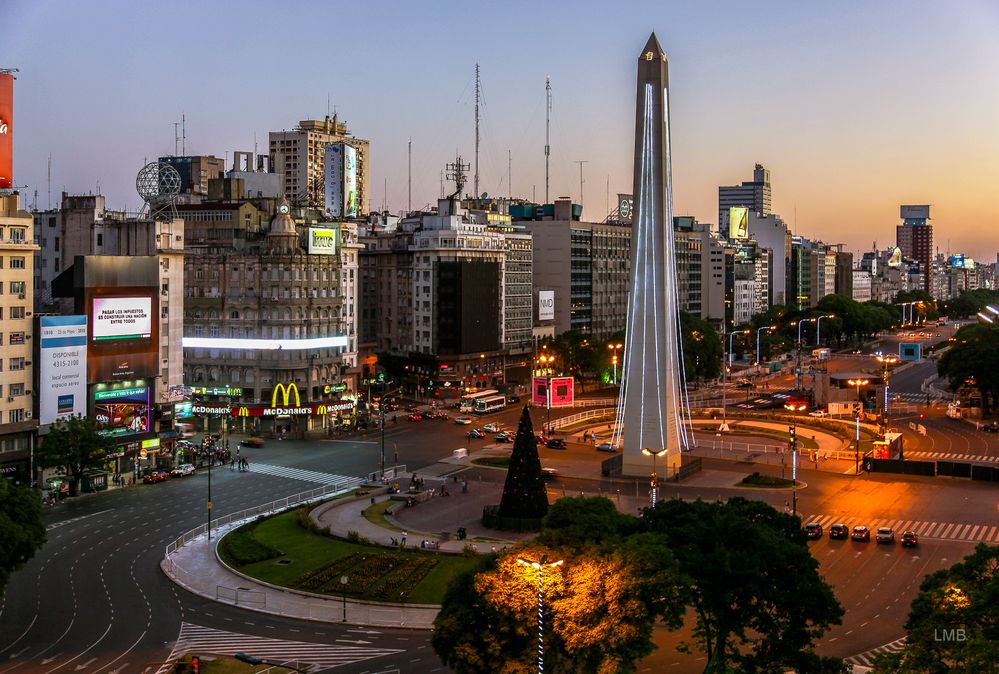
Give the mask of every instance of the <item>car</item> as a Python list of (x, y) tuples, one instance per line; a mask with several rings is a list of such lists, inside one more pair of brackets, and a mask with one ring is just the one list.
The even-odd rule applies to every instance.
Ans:
[(811, 522), (806, 524), (804, 528), (805, 534), (807, 539), (820, 539), (823, 535), (823, 527), (817, 522)]
[(837, 523), (830, 526), (829, 533), (829, 539), (846, 539), (849, 535), (849, 529), (845, 524)]
[(865, 526), (859, 525), (854, 527), (851, 533), (851, 540), (866, 542), (870, 540), (870, 530)]
[(442, 411), (435, 411), (428, 413), (423, 413), (422, 415), (424, 419), (431, 420), (445, 421), (448, 420), (448, 416), (446, 412)]
[(499, 432), (495, 437), (495, 441), (499, 443), (508, 443), (514, 441), (510, 433), (504, 432)]
[(170, 477), (183, 477), (194, 474), (195, 470), (194, 466), (191, 464), (181, 464), (170, 471)]
[(906, 531), (902, 533), (900, 540), (902, 547), (914, 547), (918, 545), (918, 537), (914, 532), (910, 531)]
[(483, 430), (479, 429), (473, 429), (468, 432), (468, 437), (471, 439), (477, 439), (484, 438), (485, 434)]
[(752, 381), (746, 380), (742, 380), (738, 382), (737, 387), (744, 389), (750, 389), (755, 387)]
[(541, 432), (535, 432), (535, 438), (538, 444), (543, 445), (547, 443), (549, 439)]
[(411, 422), (419, 422), (425, 418), (422, 414), (414, 412), (406, 416), (407, 420)]
[(507, 403), (510, 404), (517, 404), (521, 401), (519, 396), (512, 395), (508, 395), (506, 399)]
[(497, 433), (501, 431), (501, 426), (497, 423), (491, 423), (483, 427), (483, 431), (490, 433)]
[(251, 437), (241, 440), (239, 444), (242, 446), (255, 447), (263, 447), (264, 443), (263, 439), (259, 437)]
[(886, 527), (882, 527), (877, 529), (875, 537), (876, 543), (889, 543), (894, 544), (895, 540), (895, 535), (893, 529)]
[(148, 484), (152, 484), (165, 481), (170, 477), (170, 473), (163, 471), (156, 471), (158, 472), (151, 473), (143, 478), (143, 483)]
[(824, 410), (815, 410), (817, 411), (809, 412), (809, 416), (820, 418), (828, 417), (828, 413)]
[(460, 425), (471, 425), (473, 420), (470, 417), (464, 416), (454, 418), (455, 424)]
[(546, 441), (544, 445), (548, 448), (557, 449), (567, 449), (567, 444), (565, 440), (561, 438), (551, 438)]
[(995, 433), (999, 433), (999, 425), (995, 422), (991, 422), (982, 426), (982, 430), (985, 432)]
[(619, 445), (608, 442), (597, 444), (596, 448), (598, 451), (616, 453), (619, 449)]
[(550, 481), (555, 479), (559, 477), (559, 473), (557, 469), (551, 468), (542, 467), (542, 479), (545, 481)]

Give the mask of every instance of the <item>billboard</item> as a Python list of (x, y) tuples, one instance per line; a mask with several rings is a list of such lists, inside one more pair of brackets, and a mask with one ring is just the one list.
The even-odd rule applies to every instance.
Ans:
[(896, 246), (892, 250), (887, 263), (888, 267), (897, 268), (902, 265), (902, 253), (900, 248)]
[(953, 254), (950, 258), (950, 266), (953, 268), (965, 268), (965, 258), (963, 254)]
[(358, 213), (357, 163), (357, 153), (355, 148), (348, 145), (344, 145), (343, 150), (344, 161), (343, 170), (343, 191), (344, 217), (356, 217)]
[(548, 402), (548, 377), (534, 377), (532, 381), (531, 398), (531, 402), (535, 405), (546, 407)]
[(620, 222), (631, 223), (633, 220), (633, 212), (634, 202), (633, 195), (629, 194), (619, 194), (617, 196), (618, 209)]
[(107, 426), (101, 433), (113, 437), (148, 433), (151, 429), (150, 387), (144, 385), (131, 387), (114, 389), (97, 389), (94, 393), (94, 419)]
[(43, 426), (71, 416), (86, 416), (87, 358), (87, 316), (40, 316), (40, 332), (39, 419)]
[(729, 210), (729, 234), (728, 238), (731, 240), (743, 240), (748, 238), (748, 213), (749, 209), (746, 207), (731, 207)]
[(534, 377), (532, 383), (532, 403), (539, 406), (556, 408), (557, 407), (572, 407), (574, 403), (574, 377)]
[(93, 341), (102, 341), (140, 339), (150, 338), (152, 333), (152, 297), (115, 297), (107, 296), (93, 298)]
[(335, 228), (308, 228), (308, 244), (307, 249), (309, 254), (328, 255), (334, 255), (338, 253), (339, 245), (339, 229)]
[(900, 217), (903, 219), (930, 219), (930, 205), (900, 205)]
[(0, 189), (11, 189), (13, 185), (12, 173), (13, 161), (13, 86), (14, 76), (9, 73), (0, 73)]
[(343, 151), (344, 145), (340, 143), (326, 145), (324, 156), (324, 210), (326, 215), (332, 217), (344, 217), (343, 186), (344, 181), (343, 164)]
[(543, 290), (538, 292), (538, 309), (539, 313), (538, 320), (554, 320), (555, 316), (554, 300), (555, 292), (550, 290), (548, 291)]

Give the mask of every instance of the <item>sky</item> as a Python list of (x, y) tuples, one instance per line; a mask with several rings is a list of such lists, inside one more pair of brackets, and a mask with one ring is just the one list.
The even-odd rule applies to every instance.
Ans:
[(860, 251), (893, 246), (900, 203), (931, 204), (937, 248), (995, 262), (999, 246), (999, 125), (999, 4), (993, 0), (845, 2), (589, 2), (308, 2), (189, 2), (0, 0), (0, 68), (20, 68), (15, 88), (15, 179), (30, 205), (50, 206), (46, 166), (51, 155), (51, 205), (58, 205), (60, 191), (105, 193), (110, 208), (138, 209), (133, 176), (146, 161), (175, 152), (174, 123), (186, 117), (186, 153), (232, 157), (233, 150), (267, 149), (267, 132), (293, 128), (302, 119), (322, 118), (330, 105), (356, 136), (371, 140), (370, 208), (397, 212), (407, 207), (407, 144), (412, 141), (412, 207), (436, 203), (442, 168), (457, 155), (474, 161), (474, 67), (479, 63), (482, 77), (480, 192), (534, 198), (544, 197), (545, 76), (552, 78), (551, 195), (579, 198), (582, 160), (584, 219), (603, 220), (617, 193), (632, 192), (636, 59), (653, 30), (669, 57), (675, 213), (717, 222), (717, 187), (751, 180), (755, 162), (771, 170), (774, 208), (798, 233)]

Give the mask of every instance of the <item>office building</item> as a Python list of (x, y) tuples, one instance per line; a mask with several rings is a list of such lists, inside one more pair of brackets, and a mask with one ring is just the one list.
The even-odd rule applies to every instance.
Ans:
[(159, 157), (158, 161), (171, 166), (179, 172), (181, 182), (178, 203), (195, 203), (207, 197), (209, 181), (221, 177), (225, 170), (225, 162), (223, 158), (219, 158), (212, 155), (205, 156), (195, 155), (191, 156), (169, 156)]
[(787, 296), (787, 273), (790, 265), (792, 236), (786, 223), (777, 214), (763, 215), (751, 212), (748, 215), (748, 235), (763, 249), (767, 249), (772, 252), (769, 269), (768, 290), (768, 306), (792, 304), (794, 299)]
[(34, 368), (33, 363), (33, 277), (34, 257), (39, 248), (36, 242), (32, 215), (19, 207), (19, 194), (15, 193), (0, 195), (0, 479), (6, 478), (23, 485), (30, 484), (32, 478), (30, 462), (31, 443), (37, 424), (33, 411)]
[(772, 202), (770, 178), (770, 172), (760, 164), (756, 164), (754, 168), (753, 179), (734, 186), (722, 186), (718, 187), (719, 201), (719, 232), (722, 237), (730, 237), (730, 223), (731, 209), (745, 208), (748, 213), (754, 213), (764, 217), (772, 214)]
[(901, 250), (903, 258), (917, 262), (923, 275), (923, 289), (930, 292), (932, 280), (931, 264), (933, 256), (933, 225), (928, 222), (930, 218), (930, 205), (901, 205), (899, 214), (904, 222), (896, 227), (896, 244)]
[[(237, 195), (226, 198), (259, 199), (280, 199), (284, 194), (284, 175), (273, 171), (269, 155), (256, 155), (256, 163), (254, 167), (254, 153), (245, 151), (233, 151), (233, 166), (226, 174), (226, 178), (242, 180), (242, 191)], [(208, 197), (220, 200), (221, 196), (213, 196)]]

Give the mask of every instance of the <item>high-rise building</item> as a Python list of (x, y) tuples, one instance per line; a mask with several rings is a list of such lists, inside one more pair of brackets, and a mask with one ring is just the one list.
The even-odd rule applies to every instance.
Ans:
[(903, 258), (910, 259), (919, 263), (921, 272), (924, 277), (924, 284), (923, 289), (930, 292), (932, 283), (932, 272), (931, 265), (933, 254), (933, 226), (927, 222), (930, 218), (930, 205), (901, 205), (899, 214), (904, 222), (896, 227), (896, 244), (901, 250)]
[(34, 257), (39, 248), (35, 240), (33, 219), (30, 213), (19, 208), (19, 194), (0, 195), (0, 301), (0, 479), (7, 478), (21, 484), (31, 484), (30, 452), (32, 436), (38, 424), (33, 416), (33, 287)]
[(748, 213), (754, 213), (765, 217), (772, 213), (772, 202), (770, 178), (770, 171), (757, 163), (754, 168), (753, 180), (734, 186), (722, 186), (718, 187), (719, 199), (719, 233), (724, 237), (729, 237), (730, 216), (732, 208), (746, 208)]
[(364, 217), (370, 210), (370, 141), (354, 137), (350, 132), (346, 124), (339, 121), (335, 113), (331, 119), (328, 115), (324, 120), (302, 120), (296, 128), (290, 131), (269, 132), (270, 163), (274, 171), (284, 176), (284, 193), (294, 207), (322, 209), (324, 202), (324, 173), (326, 149), (328, 145), (342, 143), (354, 148), (357, 154), (356, 168), (358, 217)]
[(212, 155), (205, 156), (194, 155), (192, 156), (168, 156), (160, 157), (158, 161), (169, 165), (178, 171), (181, 180), (179, 202), (184, 203), (195, 203), (208, 196), (209, 181), (221, 177), (225, 170), (225, 162), (223, 158), (219, 158)]
[(787, 297), (787, 276), (790, 265), (792, 236), (786, 224), (777, 214), (763, 215), (750, 212), (748, 216), (748, 229), (749, 237), (757, 242), (760, 247), (771, 251), (768, 286), (768, 306), (792, 304), (795, 299)]

